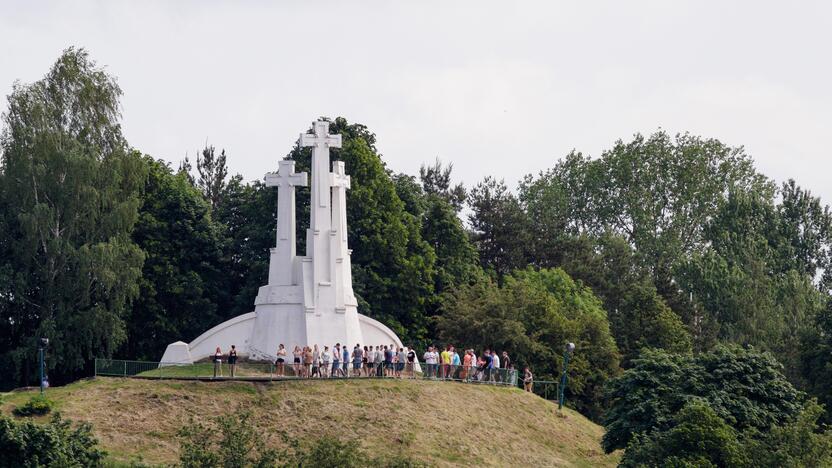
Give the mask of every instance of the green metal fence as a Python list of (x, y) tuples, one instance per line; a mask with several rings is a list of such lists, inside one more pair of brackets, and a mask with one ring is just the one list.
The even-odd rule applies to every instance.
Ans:
[(396, 378), (462, 382), (516, 387), (518, 383), (518, 371), (514, 369), (486, 369), (474, 367), (421, 364), (421, 372), (414, 372), (410, 365), (403, 363), (382, 364), (381, 369), (375, 366), (356, 369), (351, 364), (345, 369), (341, 364), (337, 369), (331, 366), (304, 366), (286, 362), (281, 368), (272, 363), (241, 361), (232, 368), (226, 361), (221, 363), (203, 362), (188, 364), (181, 364), (105, 359), (95, 359), (95, 375), (158, 379), (225, 380), (233, 379), (263, 381), (315, 378)]

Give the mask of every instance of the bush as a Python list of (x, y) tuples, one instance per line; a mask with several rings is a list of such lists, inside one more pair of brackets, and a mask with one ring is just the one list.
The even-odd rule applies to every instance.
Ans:
[(237, 415), (229, 415), (213, 418), (207, 425), (192, 421), (178, 432), (181, 440), (180, 465), (186, 468), (252, 467), (333, 468), (356, 468), (370, 466), (385, 468), (418, 468), (426, 465), (406, 457), (386, 457), (373, 458), (361, 449), (356, 441), (342, 441), (336, 438), (324, 435), (308, 446), (303, 446), (296, 440), (289, 437), (285, 434), (280, 434), (287, 449), (280, 451), (266, 448), (262, 434), (256, 430), (249, 413), (241, 413)]
[(44, 415), (50, 413), (54, 407), (54, 403), (43, 395), (39, 394), (30, 399), (27, 403), (20, 407), (16, 407), (13, 411), (14, 415), (22, 417), (29, 416), (35, 416)]
[(633, 367), (609, 382), (606, 395), (611, 405), (605, 416), (605, 429), (602, 444), (607, 453), (627, 447), (632, 437), (639, 433), (648, 434), (667, 431), (673, 427), (673, 418), (692, 398), (707, 401), (713, 411), (733, 429), (743, 431), (752, 428), (764, 433), (791, 420), (802, 410), (802, 394), (793, 387), (781, 372), (782, 367), (770, 354), (734, 347), (717, 346), (714, 350), (696, 355), (676, 355), (662, 351), (646, 351), (633, 361)]
[(0, 416), (0, 462), (0, 468), (29, 466), (82, 467), (96, 467), (101, 466), (106, 453), (98, 447), (98, 440), (93, 436), (91, 425), (83, 423), (73, 428), (70, 421), (61, 419), (60, 414), (56, 413), (48, 424), (41, 425), (28, 421), (16, 421), (7, 417)]
[(209, 426), (192, 421), (179, 431), (181, 442), (180, 464), (187, 468), (233, 467), (261, 467), (274, 466), (278, 458), (277, 452), (266, 448), (262, 435), (250, 421), (251, 417), (250, 413), (245, 412), (235, 415), (227, 415), (214, 418)]

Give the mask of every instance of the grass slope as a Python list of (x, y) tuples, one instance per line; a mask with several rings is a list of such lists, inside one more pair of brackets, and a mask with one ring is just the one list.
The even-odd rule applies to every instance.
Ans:
[[(251, 410), (254, 420), (268, 435), (268, 444), (279, 445), (281, 430), (302, 441), (308, 441), (327, 433), (343, 439), (359, 439), (363, 448), (376, 454), (406, 453), (417, 459), (439, 466), (483, 465), (488, 466), (616, 466), (619, 455), (605, 455), (598, 444), (604, 430), (576, 412), (566, 410), (563, 417), (556, 416), (554, 404), (517, 389), (443, 382), (380, 380), (293, 381), (276, 383), (159, 381), (113, 378), (96, 378), (48, 390), (48, 396), (57, 403), (57, 410), (70, 419), (91, 422), (103, 446), (115, 461), (140, 461), (154, 464), (175, 462), (178, 457), (177, 430), (191, 418), (204, 419), (232, 411)], [(35, 391), (5, 393), (0, 409), (5, 415), (31, 397)]]

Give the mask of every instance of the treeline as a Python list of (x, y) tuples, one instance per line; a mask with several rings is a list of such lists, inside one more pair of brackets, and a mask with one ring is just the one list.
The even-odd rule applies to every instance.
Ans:
[[(557, 377), (564, 342), (576, 342), (568, 399), (579, 409), (599, 420), (609, 408), (608, 381), (634, 366), (646, 348), (691, 357), (728, 343), (772, 354), (791, 384), (829, 406), (832, 402), (832, 314), (829, 297), (832, 280), (832, 217), (827, 206), (792, 180), (779, 185), (756, 171), (751, 157), (740, 148), (686, 134), (674, 137), (662, 132), (618, 142), (595, 159), (574, 151), (538, 175), (527, 175), (515, 190), (491, 176), (470, 188), (454, 183), (451, 166), (437, 162), (422, 167), (418, 176), (396, 173), (384, 165), (371, 130), (337, 117), (329, 131), (343, 135), (343, 148), (332, 150), (333, 158), (344, 161), (353, 181), (347, 204), (355, 290), (360, 312), (383, 321), (408, 342), (420, 347), (435, 341), (510, 351), (515, 363), (532, 365), (539, 379)], [(188, 340), (221, 321), (252, 310), (254, 296), (267, 277), (268, 250), (274, 243), (276, 192), (258, 181), (247, 183), (238, 175), (228, 176), (227, 153), (208, 146), (198, 153), (195, 170), (187, 157), (176, 169), (128, 145), (120, 130), (119, 86), (81, 50), (68, 49), (40, 82), (14, 86), (3, 121), (0, 199), (0, 368), (6, 388), (34, 382), (38, 338), (49, 337), (48, 367), (54, 383), (89, 375), (93, 358), (117, 355), (133, 359), (158, 359), (168, 342)], [(303, 252), (309, 211), (308, 188), (297, 189), (298, 252)], [(298, 171), (310, 170), (310, 150), (295, 146), (285, 156), (296, 161)]]

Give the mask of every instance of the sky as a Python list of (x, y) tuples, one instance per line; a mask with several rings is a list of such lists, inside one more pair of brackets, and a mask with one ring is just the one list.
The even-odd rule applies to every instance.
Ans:
[(412, 174), (436, 158), (454, 165), (455, 179), (470, 186), (490, 174), (514, 186), (523, 175), (548, 169), (573, 149), (595, 157), (618, 140), (662, 129), (716, 138), (731, 146), (744, 146), (762, 173), (779, 182), (790, 178), (832, 203), (832, 165), (827, 138), (832, 128), (832, 2), (650, 1), (607, 2), (505, 1), (285, 1), (281, 2), (151, 1), (48, 2), (0, 0), (0, 93), (8, 96), (16, 79), (26, 84), (42, 77), (65, 47), (82, 46), (117, 79), (123, 90), (123, 130), (130, 144), (146, 153), (172, 162), (174, 168), (186, 154), (192, 158), (207, 143), (226, 150), (230, 171), (254, 181), (273, 169), (317, 116), (340, 116), (365, 125), (377, 135), (377, 145), (390, 170)]

